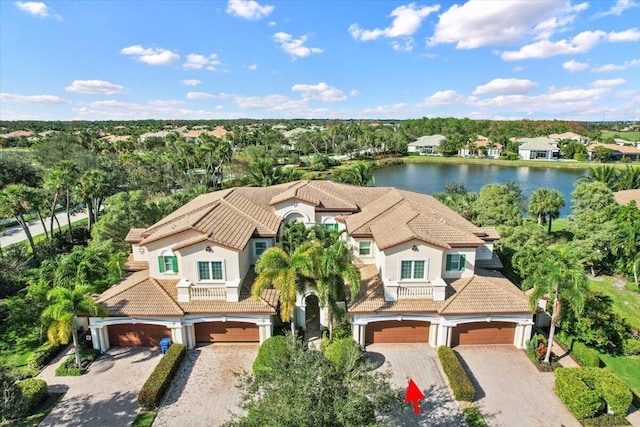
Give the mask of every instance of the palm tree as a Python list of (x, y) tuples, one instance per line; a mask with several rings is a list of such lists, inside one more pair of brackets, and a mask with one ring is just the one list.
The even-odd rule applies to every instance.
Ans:
[(539, 225), (543, 225), (547, 216), (549, 220), (547, 233), (551, 233), (552, 220), (558, 218), (560, 208), (564, 206), (564, 200), (562, 195), (559, 191), (551, 189), (542, 188), (534, 191), (531, 195), (530, 201), (527, 209), (529, 216), (537, 216)]
[(349, 284), (350, 294), (353, 298), (360, 290), (361, 279), (359, 270), (353, 264), (352, 254), (343, 240), (337, 240), (328, 248), (324, 250), (320, 259), (320, 273), (316, 280), (319, 296), (321, 306), (328, 305), (329, 309), (329, 334), (332, 335), (333, 327), (333, 320), (342, 318), (345, 313), (338, 303), (345, 302), (346, 298), (345, 291), (345, 285)]
[(99, 216), (102, 203), (105, 197), (108, 196), (111, 189), (111, 184), (109, 181), (109, 177), (106, 172), (98, 169), (94, 169), (86, 172), (81, 176), (77, 187), (78, 193), (84, 200), (87, 206), (88, 212), (88, 230), (91, 231), (92, 225), (98, 221)]
[(612, 166), (599, 166), (589, 169), (588, 174), (578, 179), (581, 182), (594, 182), (596, 181), (605, 183), (609, 188), (613, 190), (616, 188), (618, 179), (618, 171)]
[(275, 166), (273, 160), (269, 158), (262, 158), (250, 164), (249, 169), (249, 178), (252, 186), (265, 187), (281, 183), (282, 181), (282, 168)]
[(623, 190), (640, 189), (640, 167), (632, 167), (627, 164), (626, 169), (618, 172), (618, 178), (616, 188), (617, 191)]
[(317, 261), (322, 255), (323, 248), (318, 242), (308, 241), (296, 247), (291, 256), (280, 247), (269, 248), (262, 254), (255, 267), (258, 276), (252, 286), (252, 294), (254, 298), (259, 299), (265, 289), (272, 287), (279, 291), (280, 311), (280, 317), (285, 322), (291, 320), (292, 332), (295, 332), (295, 324), (293, 318), (297, 292), (304, 292), (306, 285), (311, 282), (313, 277), (318, 277)]
[(47, 300), (52, 302), (43, 312), (41, 317), (44, 322), (49, 324), (47, 331), (48, 341), (55, 345), (68, 344), (70, 335), (72, 336), (76, 362), (77, 366), (81, 367), (80, 349), (78, 343), (78, 334), (75, 325), (75, 320), (77, 316), (85, 315), (94, 316), (104, 315), (105, 311), (103, 307), (97, 304), (90, 295), (91, 288), (86, 285), (79, 285), (70, 287), (56, 286), (47, 293)]
[(26, 236), (32, 251), (35, 255), (35, 248), (33, 238), (29, 229), (27, 220), (25, 219), (25, 215), (33, 211), (37, 196), (37, 190), (22, 184), (10, 184), (0, 191), (0, 217), (5, 218), (12, 217), (16, 220), (23, 230)]
[(367, 186), (371, 182), (376, 182), (372, 173), (374, 163), (368, 163), (360, 162), (344, 170), (336, 177), (336, 181), (359, 186)]
[(588, 281), (583, 269), (573, 259), (567, 259), (565, 253), (555, 250), (551, 250), (550, 255), (544, 259), (533, 274), (526, 278), (523, 282), (524, 286), (534, 287), (529, 297), (529, 303), (532, 310), (536, 309), (539, 300), (545, 296), (552, 296), (553, 300), (551, 321), (547, 351), (544, 362), (549, 363), (552, 349), (556, 325), (565, 304), (578, 315), (582, 310), (586, 298)]

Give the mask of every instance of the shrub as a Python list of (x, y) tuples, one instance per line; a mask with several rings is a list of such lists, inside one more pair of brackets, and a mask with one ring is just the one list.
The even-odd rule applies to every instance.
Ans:
[(597, 392), (587, 386), (579, 373), (582, 368), (560, 368), (555, 371), (555, 389), (558, 396), (578, 419), (590, 418), (594, 416), (600, 406), (600, 398)]
[(150, 410), (157, 408), (161, 400), (169, 386), (186, 353), (186, 347), (182, 344), (173, 343), (169, 348), (158, 364), (152, 372), (138, 394), (138, 402), (143, 409)]
[(623, 341), (623, 353), (625, 356), (629, 356), (640, 355), (640, 340), (635, 339), (633, 338), (629, 338)]
[(581, 366), (588, 367), (599, 367), (601, 362), (596, 352), (590, 349), (584, 344), (578, 341), (574, 341), (572, 348), (572, 354), (576, 360)]
[(271, 371), (279, 366), (289, 360), (291, 353), (291, 349), (289, 341), (290, 338), (283, 336), (272, 336), (263, 342), (260, 347), (256, 358), (253, 364), (252, 369), (254, 377), (258, 380), (261, 380), (268, 376)]
[(36, 371), (47, 365), (65, 346), (56, 346), (48, 342), (46, 342), (35, 350), (28, 358), (27, 365), (30, 370)]
[(362, 352), (360, 345), (351, 338), (341, 338), (343, 339), (336, 340), (327, 347), (324, 353), (325, 357), (337, 367), (346, 371), (350, 371), (354, 369), (361, 360)]
[(616, 414), (626, 415), (628, 410), (631, 405), (633, 396), (629, 388), (612, 372), (598, 368), (589, 369), (594, 377), (595, 388), (603, 399), (607, 402), (610, 411)]
[(21, 412), (18, 417), (23, 417), (29, 414), (29, 411), (32, 409), (47, 395), (48, 389), (47, 383), (43, 380), (35, 379), (29, 379), (22, 381), (17, 384), (22, 397), (20, 406)]
[(473, 401), (475, 398), (475, 389), (468, 376), (461, 364), (454, 351), (450, 348), (445, 346), (441, 346), (437, 350), (442, 367), (449, 380), (450, 385), (456, 399), (460, 401)]
[(79, 376), (83, 374), (88, 365), (98, 357), (100, 353), (99, 350), (91, 349), (80, 349), (81, 361), (81, 367), (76, 366), (75, 361), (75, 353), (71, 355), (56, 369), (55, 374), (57, 376)]
[(487, 427), (486, 421), (480, 412), (476, 407), (469, 407), (463, 410), (463, 415), (469, 427)]

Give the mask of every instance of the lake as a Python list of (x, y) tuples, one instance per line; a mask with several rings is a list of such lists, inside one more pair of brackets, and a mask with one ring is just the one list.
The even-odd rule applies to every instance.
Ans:
[(587, 170), (535, 167), (515, 167), (491, 165), (435, 163), (424, 163), (420, 164), (407, 164), (391, 166), (374, 170), (375, 186), (391, 186), (431, 194), (444, 191), (445, 185), (449, 182), (463, 182), (468, 191), (479, 192), (483, 185), (494, 183), (504, 184), (511, 179), (522, 186), (524, 193), (527, 197), (535, 190), (539, 188), (550, 188), (558, 190), (564, 195), (565, 207), (561, 209), (560, 216), (565, 217), (570, 214), (571, 196), (574, 184), (580, 176), (584, 176)]

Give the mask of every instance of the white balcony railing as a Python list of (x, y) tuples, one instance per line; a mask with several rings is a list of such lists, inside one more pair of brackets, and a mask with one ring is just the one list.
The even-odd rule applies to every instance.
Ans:
[(405, 299), (433, 299), (433, 285), (421, 285), (419, 286), (400, 286), (398, 289), (398, 300)]
[(216, 287), (208, 286), (192, 286), (189, 290), (190, 296), (190, 300), (194, 301), (209, 300), (221, 300), (225, 301), (227, 299), (226, 290), (224, 286), (214, 286)]

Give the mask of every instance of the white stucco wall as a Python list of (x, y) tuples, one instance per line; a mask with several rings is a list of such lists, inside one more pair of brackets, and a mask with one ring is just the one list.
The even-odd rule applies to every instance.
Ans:
[(136, 261), (148, 261), (148, 257), (147, 250), (143, 247), (141, 252), (140, 247), (141, 246), (134, 244), (132, 244), (132, 250), (133, 260)]
[[(229, 248), (218, 246), (209, 242), (203, 242), (181, 249), (178, 251), (182, 269), (180, 276), (196, 284), (201, 283), (197, 281), (197, 261), (223, 261), (223, 281), (217, 282), (205, 282), (208, 283), (218, 283), (223, 284), (226, 282), (238, 281), (242, 279), (240, 268), (241, 265), (240, 260), (242, 252), (238, 252)], [(249, 264), (245, 261), (242, 267), (248, 269)], [(212, 252), (205, 251), (208, 246), (212, 248)]]
[[(427, 260), (428, 274), (425, 281), (431, 281), (437, 278), (440, 278), (444, 267), (443, 262), (443, 250), (415, 240), (381, 251), (385, 254), (381, 257), (383, 275), (381, 276), (384, 282), (395, 282), (400, 280), (400, 260)], [(415, 244), (417, 251), (411, 250)]]
[(180, 277), (182, 274), (183, 268), (181, 256), (179, 253), (174, 253), (178, 260), (178, 267), (179, 271), (177, 274), (169, 272), (165, 273), (160, 273), (158, 258), (164, 251), (171, 251), (171, 247), (175, 245), (178, 242), (198, 236), (200, 233), (192, 230), (188, 230), (178, 234), (155, 241), (145, 245), (146, 251), (146, 259), (149, 263), (149, 268), (150, 276), (159, 279), (172, 279)]
[(291, 199), (274, 205), (275, 214), (287, 220), (289, 215), (296, 213), (303, 216), (305, 224), (310, 225), (315, 225), (315, 208), (312, 204), (295, 199)]
[[(350, 238), (350, 243), (352, 247), (353, 256), (357, 257), (365, 264), (372, 264), (377, 263), (379, 256), (380, 252), (373, 238), (364, 238), (358, 239), (354, 238)], [(359, 253), (359, 241), (367, 241), (371, 242), (371, 254), (367, 256)]]
[(476, 248), (476, 260), (484, 260), (491, 259), (493, 255), (493, 251), (494, 247), (493, 241), (487, 241), (483, 246)]
[[(472, 277), (474, 274), (474, 269), (476, 257), (476, 248), (452, 248), (451, 250), (444, 253), (441, 261), (442, 263), (441, 268), (442, 274), (441, 278), (453, 278)], [(450, 254), (456, 254), (465, 256), (465, 266), (464, 271), (446, 271), (446, 255)]]

